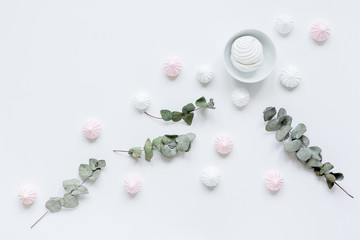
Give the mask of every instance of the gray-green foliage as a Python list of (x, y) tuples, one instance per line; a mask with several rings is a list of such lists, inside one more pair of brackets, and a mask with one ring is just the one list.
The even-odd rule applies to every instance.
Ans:
[[(152, 140), (148, 139), (146, 141), (143, 148), (139, 147), (134, 147), (128, 150), (128, 154), (133, 158), (137, 159), (141, 157), (143, 150), (145, 153), (145, 160), (150, 162), (153, 156), (153, 150), (156, 149), (162, 155), (167, 158), (171, 158), (175, 156), (180, 152), (187, 152), (190, 150), (192, 141), (195, 139), (196, 135), (193, 133), (189, 133), (182, 135), (168, 135), (160, 136)], [(115, 153), (120, 150), (114, 150)]]
[(309, 147), (310, 142), (308, 138), (304, 134), (307, 130), (306, 126), (302, 123), (298, 124), (293, 130), (291, 126), (292, 122), (292, 117), (288, 115), (284, 108), (280, 108), (276, 117), (274, 118), (277, 112), (275, 107), (269, 107), (264, 110), (263, 115), (264, 121), (268, 122), (265, 127), (266, 131), (276, 131), (276, 138), (280, 143), (288, 139), (290, 140), (284, 144), (285, 150), (288, 152), (294, 152), (298, 160), (307, 167), (313, 170), (317, 176), (321, 176), (325, 177), (327, 183), (330, 190), (334, 185), (336, 181), (340, 181), (344, 178), (343, 174), (330, 172), (334, 167), (331, 163), (322, 163), (321, 147), (313, 146)]
[(48, 200), (45, 205), (47, 209), (51, 212), (57, 212), (61, 210), (61, 207), (70, 208), (74, 208), (79, 205), (78, 196), (84, 194), (88, 194), (88, 190), (83, 184), (88, 180), (94, 181), (98, 178), (100, 174), (102, 169), (106, 166), (105, 160), (99, 160), (92, 158), (89, 160), (89, 164), (81, 164), (78, 171), (79, 175), (83, 181), (83, 182), (77, 179), (69, 179), (63, 181), (63, 187), (66, 192), (63, 197), (53, 197)]
[(194, 117), (194, 111), (195, 111), (201, 108), (206, 108), (215, 109), (213, 99), (211, 99), (207, 102), (205, 98), (206, 97), (202, 97), (197, 100), (196, 99), (195, 105), (192, 103), (187, 104), (183, 107), (181, 112), (179, 111), (172, 111), (165, 109), (161, 110), (160, 112), (161, 118), (165, 121), (170, 121), (177, 122), (181, 120), (181, 119), (185, 121), (188, 125), (191, 125)]

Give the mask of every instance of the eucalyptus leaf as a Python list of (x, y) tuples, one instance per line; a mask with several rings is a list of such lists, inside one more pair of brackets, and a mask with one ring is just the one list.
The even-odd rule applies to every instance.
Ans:
[(163, 145), (162, 139), (164, 138), (161, 136), (158, 137), (154, 139), (153, 138), (152, 145), (155, 146), (159, 151), (162, 144)]
[(264, 121), (268, 121), (272, 119), (276, 114), (276, 108), (274, 107), (270, 107), (266, 108), (263, 112), (263, 115)]
[(98, 160), (94, 158), (90, 158), (89, 160), (89, 164), (92, 170), (95, 170), (97, 167)]
[(186, 105), (182, 108), (182, 112), (185, 113), (189, 113), (195, 110), (195, 108), (194, 104), (190, 103)]
[(190, 146), (190, 141), (188, 137), (184, 135), (181, 135), (176, 138), (177, 146), (177, 150), (181, 152), (184, 152), (188, 150)]
[(179, 136), (177, 135), (165, 135), (162, 137), (162, 141), (164, 145), (171, 145), (176, 144), (176, 138)]
[(169, 158), (174, 158), (172, 157), (176, 156), (177, 152), (177, 149), (175, 148), (171, 148), (167, 145), (162, 145), (160, 151), (160, 152), (164, 157)]
[(336, 177), (332, 174), (330, 173), (325, 175), (326, 180), (330, 181), (331, 182), (335, 183), (336, 179)]
[(310, 168), (314, 168), (314, 167), (318, 168), (322, 167), (322, 165), (321, 161), (313, 158), (309, 159), (306, 163), (306, 167)]
[(99, 169), (97, 170), (95, 170), (89, 178), (89, 180), (94, 181), (98, 178), (101, 172), (101, 170)]
[(171, 117), (172, 121), (177, 122), (181, 120), (183, 115), (183, 113), (177, 111), (173, 111), (172, 114), (172, 119)]
[(153, 146), (150, 139), (148, 138), (146, 142), (145, 143), (144, 147), (145, 155), (145, 160), (150, 162), (153, 156)]
[(285, 116), (284, 116), (279, 119), (278, 120), (279, 124), (283, 125), (287, 125), (291, 126), (292, 122), (292, 117), (288, 115), (287, 115)]
[(344, 175), (341, 173), (333, 173), (331, 171), (331, 175), (332, 174), (335, 176), (337, 182), (338, 181), (342, 181), (344, 179)]
[(97, 168), (102, 168), (106, 167), (106, 161), (104, 160), (99, 160), (97, 164)]
[(306, 161), (311, 158), (312, 154), (312, 151), (308, 148), (301, 148), (301, 150), (300, 148), (296, 154), (297, 158), (302, 161)]
[[(277, 115), (277, 119), (281, 119), (282, 118), (286, 116), (287, 114), (286, 110), (284, 108), (280, 108)], [(281, 122), (280, 120), (278, 121)]]
[(81, 164), (79, 168), (79, 176), (83, 179), (84, 179), (92, 175), (92, 170), (90, 166), (86, 164)]
[(282, 126), (281, 127), (276, 133), (276, 137), (277, 141), (281, 142), (285, 140), (289, 135), (290, 132), (292, 128), (293, 127), (286, 125)]
[(61, 205), (59, 201), (53, 200), (48, 200), (45, 205), (48, 210), (53, 213), (55, 212), (59, 212), (61, 209)]
[(87, 194), (89, 193), (87, 188), (86, 187), (82, 185), (83, 186), (79, 186), (71, 192), (71, 195), (76, 196), (83, 194)]
[(66, 192), (70, 192), (74, 190), (75, 189), (77, 189), (75, 188), (81, 184), (81, 182), (77, 179), (70, 179), (68, 180), (64, 180), (63, 183), (63, 188), (64, 188)]
[(79, 201), (78, 201), (77, 197), (73, 196), (70, 194), (65, 194), (64, 196), (64, 200), (65, 202), (64, 207), (69, 208), (74, 208), (78, 206), (79, 205)]
[(322, 175), (334, 168), (334, 167), (331, 163), (327, 162), (328, 163), (324, 163), (320, 170), (320, 175)]
[(58, 201), (62, 207), (65, 203), (65, 202), (63, 198), (64, 197), (52, 197), (48, 200), (51, 200)]
[(308, 147), (310, 143), (310, 140), (304, 135), (302, 136), (301, 136), (299, 140), (301, 141), (303, 146), (306, 147)]
[(291, 141), (286, 143), (285, 144), (284, 146), (286, 151), (289, 152), (295, 152), (299, 150), (302, 145), (301, 141), (299, 140), (293, 140), (295, 141)]
[(322, 160), (322, 157), (321, 152), (322, 152), (321, 148), (320, 148), (316, 146), (313, 146), (309, 148), (312, 152), (312, 158), (316, 159), (320, 161)]
[(208, 102), (206, 107), (211, 109), (215, 109), (214, 104), (215, 106), (214, 100), (212, 99), (210, 99), (209, 102)]
[(142, 151), (141, 147), (134, 147), (130, 149), (128, 153), (131, 157), (136, 158), (140, 158), (142, 153)]
[(196, 135), (193, 133), (188, 133), (184, 135), (188, 137), (190, 142), (191, 142), (195, 139)]
[(297, 125), (294, 129), (291, 134), (292, 139), (299, 139), (306, 131), (307, 130), (305, 125), (301, 123)]
[(161, 116), (164, 121), (170, 121), (172, 118), (172, 112), (168, 110), (164, 110), (166, 109), (160, 111)]
[(267, 123), (265, 127), (266, 131), (277, 131), (281, 128), (281, 124), (279, 124), (277, 119), (273, 119), (271, 120)]
[(199, 107), (203, 107), (207, 106), (207, 103), (205, 97), (203, 97), (199, 98), (197, 101), (196, 99), (195, 105)]
[(192, 123), (193, 117), (194, 117), (194, 113), (191, 112), (191, 113), (186, 114), (182, 117), (185, 122), (189, 125), (193, 124)]
[(333, 189), (331, 188), (333, 187), (335, 183), (330, 181), (326, 179), (327, 184), (329, 189)]

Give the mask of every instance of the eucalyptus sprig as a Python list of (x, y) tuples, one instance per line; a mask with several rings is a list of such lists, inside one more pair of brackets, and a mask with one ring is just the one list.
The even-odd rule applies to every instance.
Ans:
[[(289, 138), (289, 141), (285, 143), (284, 147), (287, 152), (294, 152), (299, 162), (306, 166), (307, 168), (312, 169), (317, 176), (321, 176), (325, 178), (329, 189), (336, 185), (349, 196), (353, 198), (347, 191), (336, 182), (344, 179), (344, 175), (341, 173), (330, 172), (334, 167), (330, 162), (322, 163), (321, 147), (313, 146), (309, 147), (310, 141), (304, 134), (307, 130), (306, 126), (302, 123), (298, 124), (293, 130), (292, 125), (292, 117), (288, 115), (284, 108), (279, 108), (278, 114), (275, 107), (269, 107), (264, 110), (263, 115), (264, 121), (267, 122), (265, 129), (268, 131), (276, 131), (276, 137), (277, 141), (282, 142)], [(274, 117), (277, 113), (276, 119)]]
[(157, 117), (152, 115), (145, 111), (144, 113), (153, 118), (157, 119), (161, 119), (165, 121), (170, 121), (177, 122), (181, 120), (182, 119), (189, 125), (191, 125), (194, 117), (194, 112), (202, 108), (216, 109), (215, 108), (214, 106), (215, 104), (213, 100), (214, 99), (210, 99), (208, 103), (205, 98), (206, 97), (202, 97), (197, 100), (196, 99), (195, 106), (192, 102), (188, 104), (183, 107), (181, 112), (179, 111), (172, 111), (165, 109), (161, 110), (160, 113), (161, 117)]
[(153, 156), (153, 150), (157, 149), (161, 155), (167, 158), (171, 158), (175, 156), (180, 152), (186, 152), (190, 151), (192, 141), (195, 139), (196, 135), (193, 133), (188, 133), (183, 135), (168, 135), (160, 136), (152, 140), (152, 141), (148, 138), (145, 143), (143, 148), (141, 147), (134, 147), (127, 150), (113, 150), (113, 152), (126, 152), (132, 157), (136, 159), (140, 158), (143, 152), (145, 152), (145, 160), (150, 162)]
[(80, 164), (78, 172), (80, 177), (83, 181), (76, 179), (69, 179), (63, 181), (63, 187), (66, 192), (63, 197), (52, 197), (46, 202), (45, 206), (48, 210), (42, 216), (41, 218), (34, 223), (31, 227), (32, 228), (47, 214), (50, 212), (54, 213), (60, 211), (62, 207), (67, 208), (74, 208), (79, 205), (78, 196), (84, 194), (88, 194), (88, 189), (83, 185), (87, 180), (94, 181), (98, 178), (101, 172), (102, 168), (106, 167), (106, 160), (98, 160), (94, 158), (89, 158), (89, 164)]

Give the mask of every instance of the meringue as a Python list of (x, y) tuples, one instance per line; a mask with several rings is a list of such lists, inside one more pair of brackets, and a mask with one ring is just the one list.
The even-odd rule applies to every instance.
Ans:
[(276, 17), (275, 24), (275, 29), (282, 35), (287, 35), (291, 33), (294, 28), (294, 20), (292, 17), (286, 16), (281, 16), (277, 18)]
[(211, 188), (215, 187), (219, 184), (220, 180), (220, 173), (218, 169), (214, 167), (207, 167), (202, 171), (201, 180), (204, 185)]
[(171, 58), (169, 58), (164, 62), (163, 67), (164, 73), (169, 77), (177, 77), (180, 73), (182, 69), (182, 64), (181, 60), (175, 57)]
[(232, 139), (228, 136), (224, 135), (219, 135), (215, 140), (215, 148), (218, 153), (222, 155), (226, 155), (230, 153), (233, 147), (233, 143)]
[(248, 91), (244, 88), (239, 88), (234, 90), (231, 97), (232, 99), (233, 104), (238, 107), (243, 107), (249, 103), (250, 99), (250, 95)]
[(311, 30), (310, 30), (312, 38), (317, 42), (322, 42), (326, 41), (329, 37), (330, 33), (330, 26), (326, 23), (322, 21), (318, 21), (312, 25)]
[(142, 186), (141, 178), (136, 175), (128, 175), (124, 180), (124, 188), (129, 194), (133, 195), (140, 191), (140, 190)]
[(231, 61), (234, 67), (239, 70), (243, 72), (251, 72), (257, 70), (263, 62), (263, 49), (262, 45), (259, 40), (251, 36), (243, 36), (236, 39), (232, 45), (231, 52)]
[(198, 71), (196, 75), (196, 76), (198, 80), (201, 84), (207, 84), (214, 79), (214, 74), (210, 67), (206, 66), (202, 66)]
[(18, 194), (19, 199), (22, 204), (25, 205), (31, 205), (35, 202), (36, 198), (37, 195), (34, 187), (30, 186), (26, 186), (22, 187)]
[(283, 86), (287, 87), (288, 88), (294, 88), (298, 86), (301, 81), (301, 73), (299, 69), (293, 66), (286, 66), (282, 71), (279, 78)]
[(138, 92), (136, 96), (135, 96), (133, 100), (133, 105), (134, 103), (135, 108), (141, 111), (145, 111), (150, 106), (151, 102), (151, 98), (149, 94), (145, 92)]
[(87, 120), (84, 124), (82, 130), (85, 137), (91, 140), (97, 139), (100, 135), (102, 130), (102, 125), (97, 120), (91, 119), (92, 120)]
[(267, 188), (271, 191), (275, 192), (280, 190), (283, 184), (284, 180), (282, 175), (278, 172), (269, 172), (265, 178), (265, 184)]

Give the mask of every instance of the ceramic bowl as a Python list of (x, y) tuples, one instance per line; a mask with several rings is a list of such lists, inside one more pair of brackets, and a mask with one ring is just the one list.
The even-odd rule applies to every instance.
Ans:
[[(226, 45), (224, 53), (224, 60), (225, 66), (229, 74), (237, 80), (248, 83), (253, 83), (258, 82), (263, 80), (270, 75), (274, 67), (276, 60), (276, 52), (275, 47), (271, 39), (264, 33), (258, 30), (252, 29), (246, 29), (248, 30), (243, 30), (237, 33), (232, 37), (229, 40)], [(264, 58), (263, 62), (260, 67), (256, 71), (250, 72), (243, 72), (237, 69), (232, 65), (231, 58), (231, 47), (235, 40), (243, 36), (251, 36), (259, 40), (263, 47), (263, 52)]]

